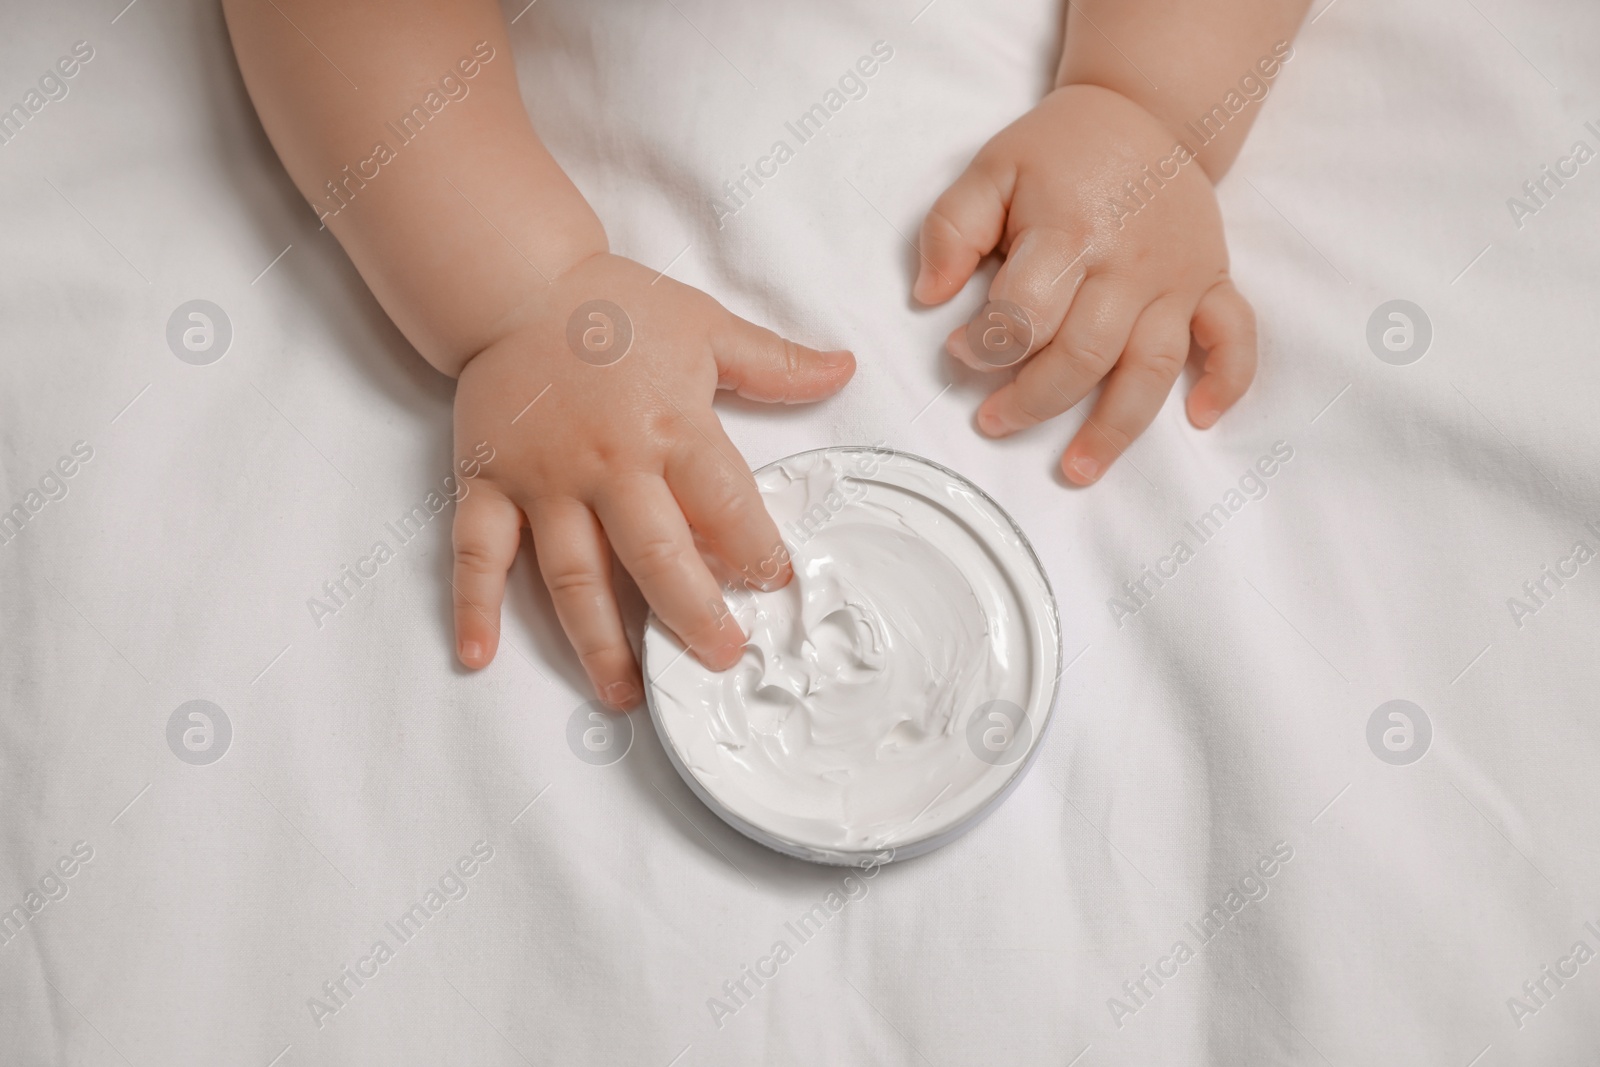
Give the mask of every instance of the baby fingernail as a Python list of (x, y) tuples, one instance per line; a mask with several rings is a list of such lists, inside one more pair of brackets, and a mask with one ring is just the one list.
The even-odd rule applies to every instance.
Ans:
[(1211, 427), (1220, 417), (1221, 411), (1210, 407), (1196, 409), (1194, 420), (1198, 427), (1204, 429)]
[(1098, 477), (1100, 470), (1100, 465), (1094, 460), (1088, 457), (1080, 456), (1070, 461), (1068, 465), (1069, 470), (1079, 482), (1086, 484), (1092, 482)]
[(853, 363), (853, 355), (847, 350), (836, 350), (832, 351), (825, 351), (820, 353), (823, 363), (832, 368), (839, 368)]
[(638, 691), (634, 685), (628, 682), (614, 682), (604, 688), (602, 696), (606, 703), (619, 710), (625, 710), (631, 707), (637, 701)]
[(462, 660), (470, 665), (474, 665), (481, 660), (484, 654), (483, 646), (478, 641), (466, 641), (460, 645), (460, 656)]
[(971, 350), (966, 337), (964, 328), (947, 338), (946, 349), (952, 356), (964, 362), (970, 362), (972, 358)]

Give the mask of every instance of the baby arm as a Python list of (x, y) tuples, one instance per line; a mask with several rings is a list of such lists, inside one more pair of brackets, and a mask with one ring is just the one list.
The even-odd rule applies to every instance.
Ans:
[[(525, 524), (531, 526), (539, 564), (561, 622), (598, 694), (615, 708), (628, 707), (643, 693), (637, 665), (626, 640), (610, 575), (613, 550), (662, 619), (712, 668), (731, 666), (744, 639), (697, 547), (697, 537), (754, 585), (777, 588), (790, 578), (787, 556), (745, 465), (711, 409), (719, 387), (768, 403), (813, 401), (838, 391), (854, 372), (851, 354), (806, 349), (734, 316), (705, 294), (610, 252), (600, 220), (539, 140), (523, 107), (503, 17), (493, 0), (223, 0), (242, 74), (267, 133), (294, 182), (344, 248), (388, 314), (431, 365), (456, 378), (455, 455), (471, 466), (480, 441), (495, 450), (458, 503), (454, 530), (454, 613), (458, 656), (468, 667), (484, 667), (496, 653), (503, 588)], [(396, 125), (419, 104), (426, 108), (413, 133)], [(599, 299), (621, 310), (618, 315), (581, 307)]]
[[(1257, 363), (1253, 310), (1233, 286), (1213, 185), (1233, 162), (1307, 5), (1306, 0), (1073, 0), (1056, 87), (1039, 105), (992, 139), (932, 208), (921, 232), (922, 267), (913, 292), (924, 304), (948, 301), (968, 281), (982, 256), (998, 249), (1007, 257), (989, 289), (990, 303), (972, 331), (962, 326), (946, 340), (952, 355), (984, 371), (1018, 361), (1004, 354), (1008, 344), (1027, 359), (1013, 381), (997, 389), (979, 408), (978, 427), (992, 436), (1006, 436), (1065, 412), (1101, 384), (1100, 396), (1061, 459), (1064, 476), (1080, 485), (1092, 484), (1153, 420), (1187, 361), (1191, 338), (1205, 354), (1202, 376), (1188, 395), (1187, 410), (1192, 424), (1204, 430), (1245, 393)], [(996, 340), (996, 351), (975, 351), (969, 337)], [(1021, 309), (1008, 319), (995, 300)]]

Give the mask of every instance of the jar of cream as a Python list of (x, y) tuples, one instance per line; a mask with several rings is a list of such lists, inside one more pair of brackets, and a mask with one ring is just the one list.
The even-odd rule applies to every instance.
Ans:
[(781, 590), (725, 589), (726, 606), (750, 638), (739, 663), (723, 673), (706, 669), (652, 614), (642, 643), (647, 702), (664, 747), (687, 784), (720, 817), (750, 838), (790, 856), (837, 865), (872, 865), (922, 854), (954, 839), (995, 809), (1020, 781), (1040, 747), (1057, 695), (1061, 660), (1059, 618), (1050, 585), (1027, 539), (1001, 507), (965, 478), (924, 458), (878, 447), (833, 447), (789, 456), (754, 473), (790, 554), (795, 579)]

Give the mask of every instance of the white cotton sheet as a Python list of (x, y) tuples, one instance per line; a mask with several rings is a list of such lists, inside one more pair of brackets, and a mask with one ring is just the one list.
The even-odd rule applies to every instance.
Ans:
[[(719, 823), (675, 776), (645, 718), (622, 761), (594, 767), (568, 750), (569, 719), (588, 695), (526, 551), (515, 568), (500, 659), (474, 676), (451, 662), (448, 510), (401, 544), (387, 529), (450, 474), (450, 385), (412, 353), (281, 172), (246, 99), (214, 4), (69, 4), (0, 13), (0, 105), (10, 106), (81, 39), (95, 55), (0, 152), (0, 507), (52, 496), (0, 550), (0, 904), (27, 914), (0, 950), (0, 1064), (381, 1063), (1579, 1064), (1600, 1038), (1600, 967), (1573, 947), (1600, 948), (1600, 805), (1595, 805), (1598, 565), (1577, 561), (1575, 541), (1600, 550), (1595, 407), (1600, 164), (1590, 162), (1518, 220), (1506, 201), (1600, 126), (1600, 10), (1579, 0), (1336, 2), (1305, 28), (1221, 197), (1238, 281), (1260, 314), (1263, 365), (1255, 389), (1213, 432), (1193, 431), (1177, 397), (1099, 486), (1068, 490), (1053, 468), (1079, 414), (996, 444), (972, 431), (971, 411), (992, 383), (941, 355), (941, 338), (982, 303), (981, 279), (944, 309), (920, 310), (908, 298), (919, 218), (973, 152), (1049, 87), (1062, 13), (1044, 0), (748, 5), (544, 1), (512, 26), (524, 93), (542, 134), (604, 219), (616, 249), (711, 293), (737, 312), (812, 344), (853, 347), (861, 370), (844, 395), (810, 409), (723, 405), (727, 428), (752, 465), (823, 444), (887, 442), (960, 470), (993, 494), (1032, 536), (1060, 597), (1069, 670), (1039, 764), (1000, 812), (955, 845), (859, 882), (764, 851)], [(1275, 446), (1293, 454), (1136, 612), (1118, 619), (1107, 604), (1232, 491)], [(234, 330), (225, 358), (196, 367), (168, 350), (167, 319), (189, 299), (214, 301)], [(1434, 337), (1420, 362), (1390, 366), (1368, 349), (1368, 316), (1395, 298), (1423, 308)], [(1412, 701), (1432, 724), (1426, 756), (1396, 767), (1368, 748), (1368, 719), (1389, 700)], [(194, 699), (221, 708), (232, 734), (220, 761), (184, 762), (169, 743), (168, 721)], [(784, 131), (881, 40), (894, 55), (806, 144)], [(383, 539), (396, 555), (320, 627), (306, 603)], [(728, 218), (722, 189), (787, 136), (795, 153)], [(1217, 905), (1221, 932), (1203, 942), (1194, 931)]]

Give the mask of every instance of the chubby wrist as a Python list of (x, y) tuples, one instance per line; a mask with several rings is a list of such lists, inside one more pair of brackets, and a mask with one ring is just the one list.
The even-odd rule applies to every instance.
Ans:
[[(600, 219), (574, 189), (569, 196), (546, 198), (512, 211), (516, 223), (503, 222), (474, 205), (473, 226), (458, 227), (448, 248), (433, 257), (432, 269), (422, 283), (433, 292), (413, 304), (412, 314), (421, 320), (414, 331), (403, 327), (428, 362), (445, 374), (456, 378), (473, 358), (547, 313), (557, 281), (578, 265), (609, 252), (609, 241)], [(400, 321), (396, 308), (390, 314)]]
[(477, 355), (527, 327), (529, 323), (549, 315), (562, 279), (587, 262), (609, 254), (609, 241), (600, 220), (585, 205), (586, 216), (556, 230), (541, 230), (541, 244), (537, 250), (526, 250), (527, 266), (537, 272), (537, 276), (523, 289), (522, 298), (486, 320), (459, 353), (459, 367), (451, 375), (456, 376)]
[[(1170, 151), (1147, 162), (1146, 171), (1151, 167), (1159, 169), (1166, 167), (1185, 168), (1192, 163), (1198, 163), (1207, 180), (1214, 184), (1225, 173), (1237, 150), (1237, 145), (1222, 153), (1215, 149), (1207, 150), (1215, 138), (1196, 131), (1188, 120), (1175, 120), (1172, 115), (1156, 111), (1136, 95), (1130, 95), (1117, 88), (1095, 82), (1079, 81), (1058, 85), (1054, 92), (1068, 92), (1081, 89), (1112, 93), (1130, 105), (1169, 141)], [(1172, 174), (1163, 173), (1169, 179), (1176, 177), (1178, 172), (1175, 168)]]
[(1145, 82), (1113, 77), (1103, 64), (1074, 63), (1065, 55), (1056, 78), (1057, 89), (1078, 85), (1092, 85), (1118, 93), (1141, 108), (1168, 131), (1185, 154), (1199, 162), (1213, 183), (1221, 178), (1234, 161), (1259, 110), (1284, 66), (1295, 57), (1292, 42), (1283, 38), (1270, 45), (1229, 80), (1219, 67), (1207, 72), (1192, 72), (1190, 77), (1165, 86), (1159, 93)]
[(1125, 91), (1125, 87), (1088, 79), (1059, 79), (1050, 94), (1111, 94), (1121, 103), (1135, 108), (1141, 119), (1147, 119), (1151, 126), (1160, 128), (1166, 136), (1179, 137), (1179, 131), (1175, 129), (1139, 95)]

